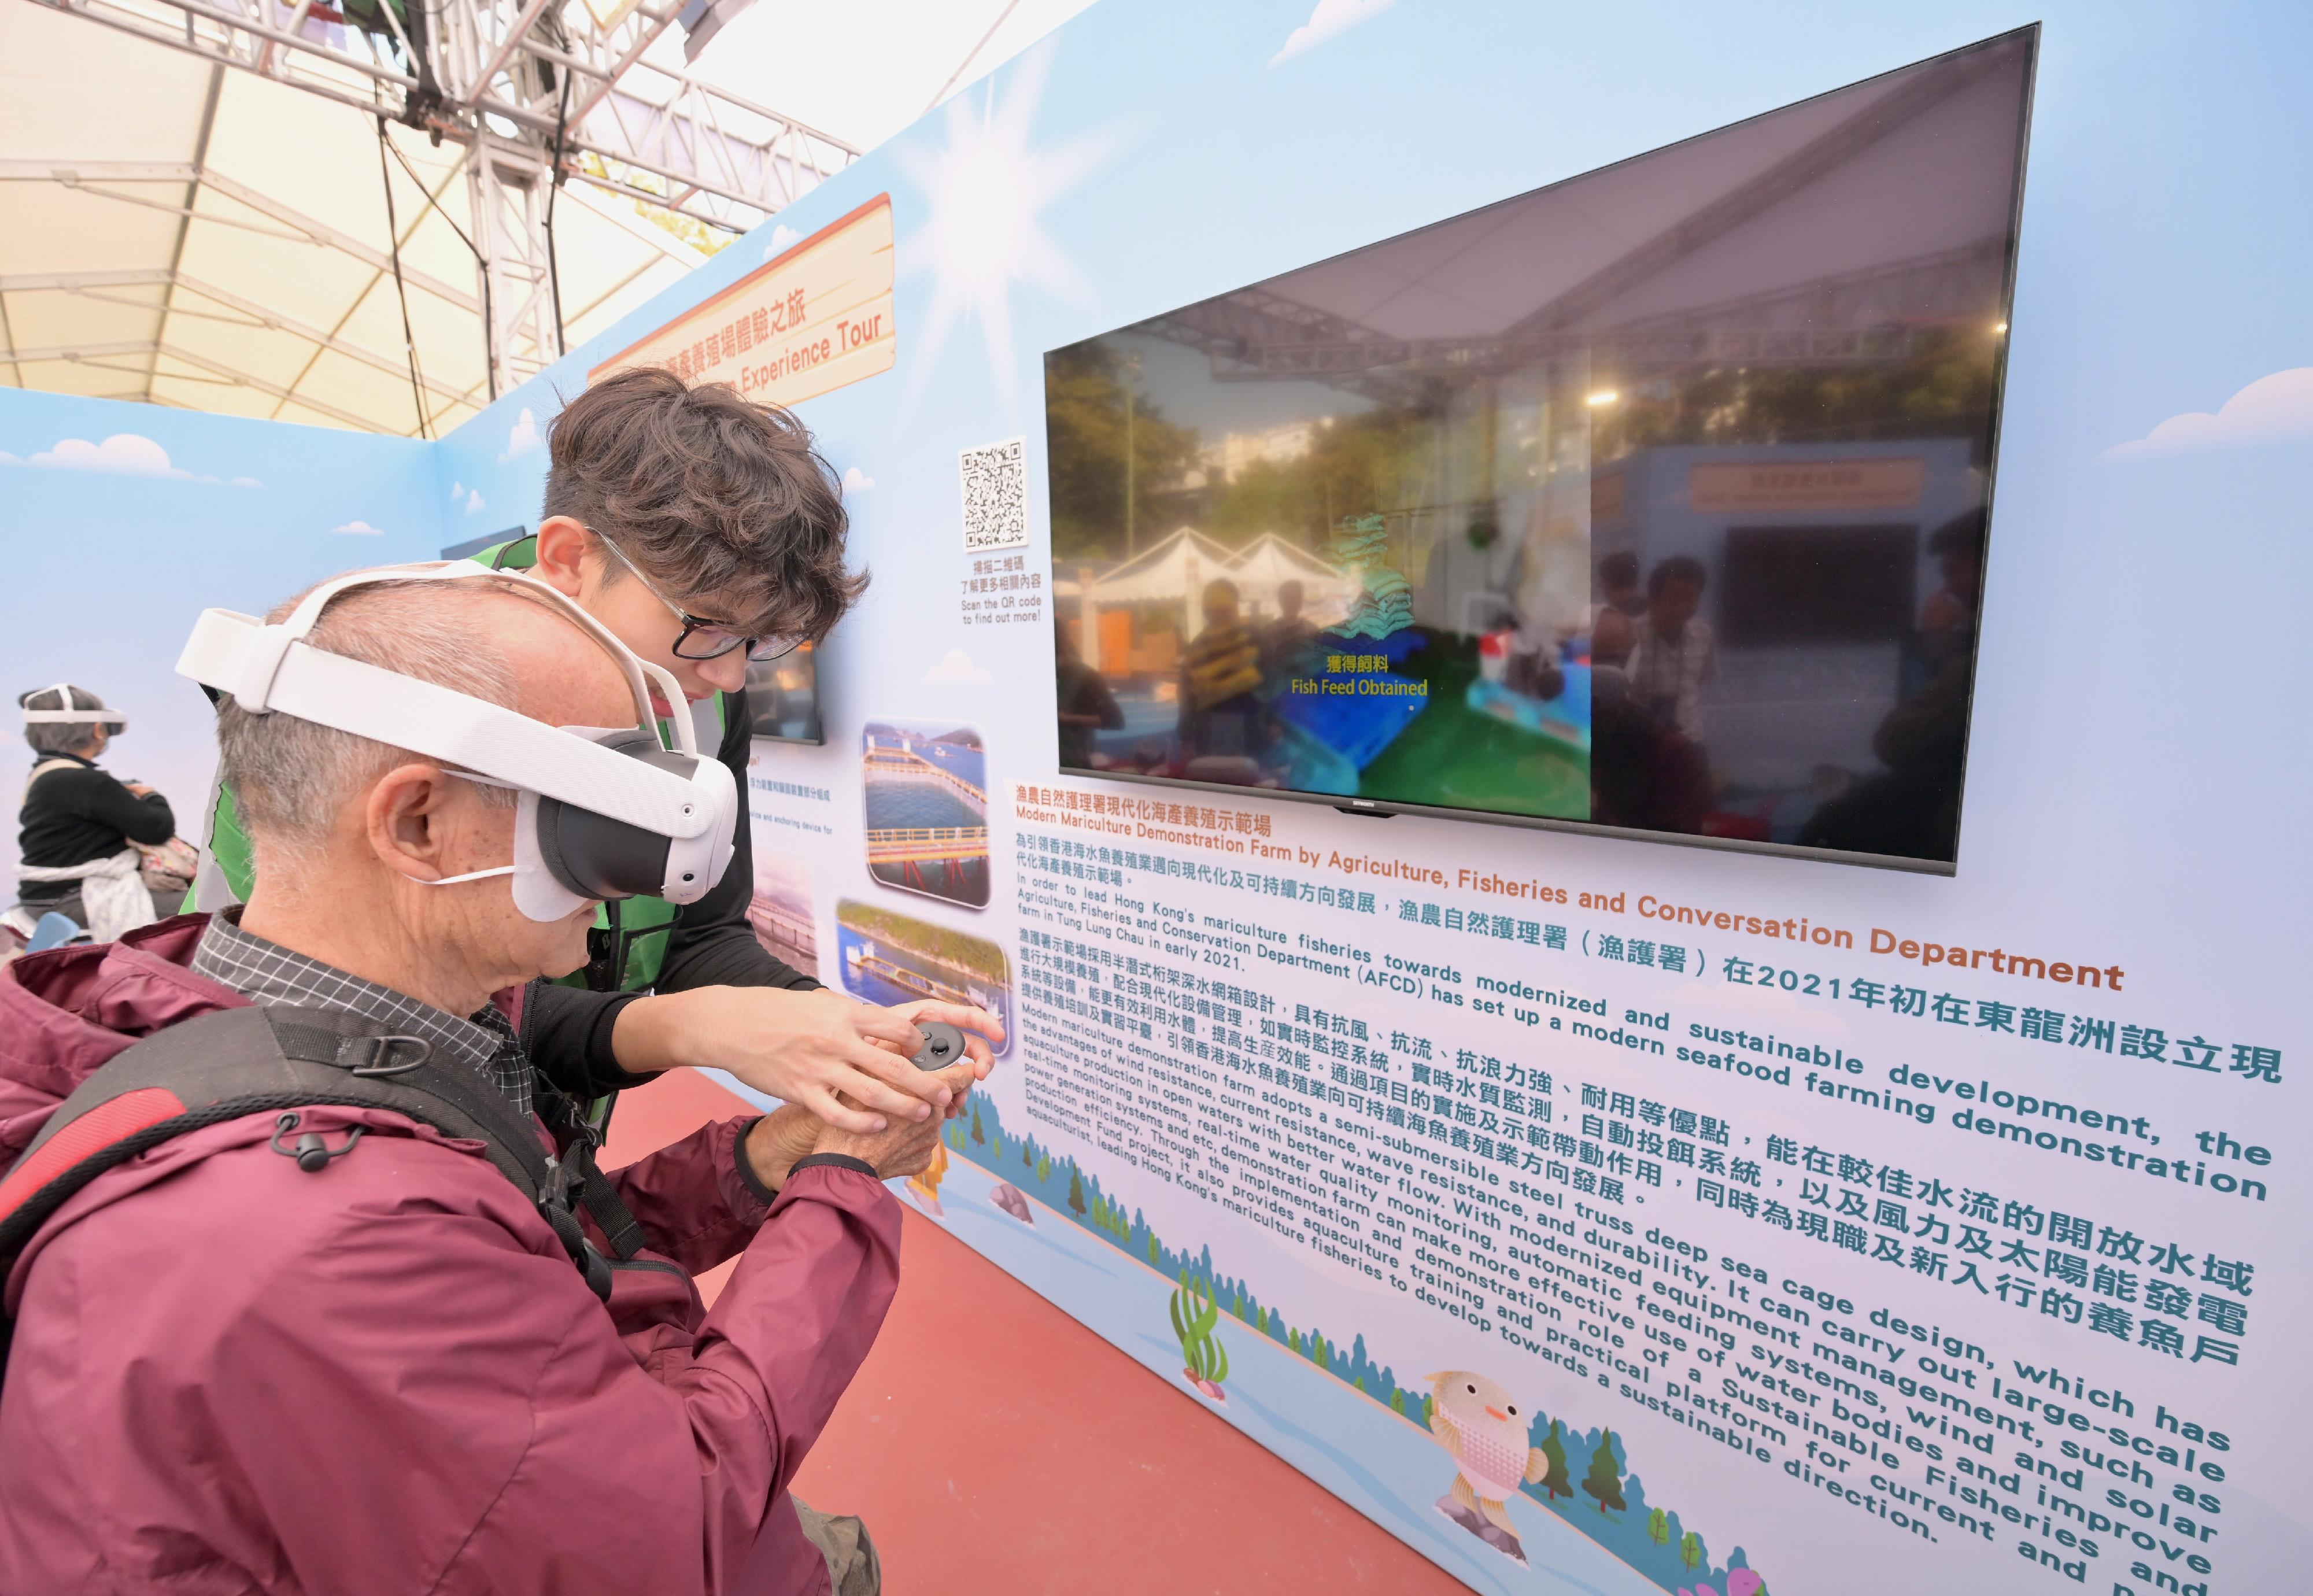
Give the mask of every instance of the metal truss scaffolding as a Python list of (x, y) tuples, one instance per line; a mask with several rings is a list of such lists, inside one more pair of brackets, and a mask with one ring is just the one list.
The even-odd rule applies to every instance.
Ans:
[(464, 146), (478, 292), (487, 330), (488, 392), (493, 398), (559, 357), (562, 341), (549, 216), (556, 184), (576, 182), (660, 207), (726, 233), (752, 228), (857, 156), (840, 140), (645, 55), (678, 22), (682, 0), (37, 0), (48, 8), (304, 91)]

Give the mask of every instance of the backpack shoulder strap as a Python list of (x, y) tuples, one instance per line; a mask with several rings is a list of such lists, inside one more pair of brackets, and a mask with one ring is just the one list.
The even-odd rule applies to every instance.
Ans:
[(57, 771), (85, 768), (78, 761), (60, 758), (41, 761), (34, 766), (27, 776), (22, 795), (28, 798), (32, 787), (42, 776)]
[(535, 567), (537, 557), (537, 536), (534, 533), (524, 534), (483, 550), (470, 558), (497, 570), (526, 570)]
[(599, 1295), (608, 1297), (610, 1267), (588, 1245), (568, 1203), (577, 1177), (541, 1147), (533, 1123), (478, 1074), (456, 1063), (434, 1062), (431, 1044), (356, 1014), (277, 1005), (223, 1010), (167, 1028), (128, 1049), (95, 1071), (61, 1105), (0, 1183), (0, 1280), (47, 1219), (94, 1177), (154, 1146), (210, 1124), (265, 1112), (323, 1105), (382, 1107), (455, 1138), (482, 1142), (493, 1165), (537, 1205)]

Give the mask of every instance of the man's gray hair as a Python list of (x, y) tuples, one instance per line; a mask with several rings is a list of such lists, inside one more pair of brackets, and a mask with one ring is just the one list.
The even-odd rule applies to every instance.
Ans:
[[(386, 771), (427, 757), (284, 713), (250, 714), (229, 695), (220, 704), (221, 780), (265, 870), (298, 872), (311, 864), (343, 807)], [(489, 620), (503, 585), (401, 580), (356, 587), (331, 601), (304, 639), (307, 645), (511, 708), (518, 704), (517, 686)], [(493, 807), (514, 802), (512, 791), (478, 784), (477, 794)], [(295, 597), (274, 609), (268, 620), (283, 621), (299, 602)]]
[[(23, 727), (26, 742), (37, 754), (47, 755), (74, 753), (95, 741), (99, 724), (93, 722), (38, 723)], [(36, 710), (103, 710), (109, 707), (92, 691), (69, 685), (61, 692), (54, 686), (19, 694), (19, 708)], [(64, 701), (67, 692), (71, 701)]]

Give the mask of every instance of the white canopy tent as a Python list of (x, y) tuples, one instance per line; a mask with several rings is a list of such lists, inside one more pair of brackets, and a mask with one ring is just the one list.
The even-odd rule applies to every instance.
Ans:
[(1233, 556), (1232, 551), (1185, 525), (1153, 546), (1095, 579), (1087, 596), (1095, 604), (1177, 603), (1214, 577), (1223, 575)]
[[(493, 397), (481, 272), (467, 144), (399, 123), (393, 52), (365, 76), (361, 40), (329, 4), (274, 0), (49, 0), (0, 4), (0, 384), (401, 435), (439, 436)], [(524, 0), (475, 92), (498, 95), (544, 15), (558, 38), (588, 39), (621, 75), (577, 78), (600, 109), (572, 125), (578, 176), (553, 190), (551, 274), (536, 257), (521, 263), (559, 300), (560, 347), (574, 347), (698, 265), (733, 234), (852, 157), (852, 146), (690, 73), (672, 0), (614, 5)], [(754, 91), (777, 95), (807, 79), (815, 114), (859, 97), (864, 135), (889, 132), (937, 85), (934, 101), (1031, 42), (1086, 0), (973, 0), (905, 33), (911, 43), (811, 59), (794, 49), (796, 18), (743, 17), (721, 33), (703, 71), (725, 64)], [(530, 343), (509, 346), (507, 295), (499, 294), (500, 348), (519, 347), (523, 359), (500, 364), (499, 386), (553, 355), (554, 312), (542, 297)], [(925, 0), (864, 0), (807, 20), (851, 29), (891, 23)], [(683, 187), (649, 174), (726, 156), (731, 175)], [(615, 145), (656, 166), (607, 164), (585, 150)], [(669, 209), (634, 198), (638, 181), (665, 190)], [(493, 112), (479, 126), (496, 135), (515, 130)]]
[[(1154, 320), (1156, 331), (1208, 350), (1217, 368), (1234, 375), (1333, 380), (1351, 387), (1372, 368), (1458, 350), (1464, 364), (1496, 343), (1530, 346), (1555, 335), (1601, 341), (1616, 357), (1644, 361), (1655, 333), (1692, 359), (1698, 329), (1723, 358), (1804, 359), (1864, 326), (1931, 324), (1994, 298), (2005, 270), (2019, 84), (2029, 60), (2023, 42), (2012, 40), (1925, 69), (1908, 69), (1697, 138), (1571, 183), (1546, 188)], [(1809, 281), (1792, 287), (1788, 238), (1810, 238)], [(1973, 240), (1957, 251), (1948, 242), (1957, 228)], [(1957, 153), (1988, 151), (2003, 159), (1958, 159)]]
[[(349, 107), (29, 4), (0, 8), (0, 379), (16, 386), (396, 434), (439, 436), (490, 399), (475, 263), (462, 149), (388, 122), (382, 149), (378, 123)], [(707, 255), (621, 200), (574, 182), (559, 192), (554, 218), (564, 323), (574, 344), (696, 266)]]
[(1248, 613), (1277, 613), (1279, 589), (1288, 581), (1301, 584), (1304, 615), (1315, 623), (1341, 617), (1356, 588), (1356, 583), (1338, 567), (1271, 533), (1265, 533), (1235, 555), (1223, 574), (1237, 586)]

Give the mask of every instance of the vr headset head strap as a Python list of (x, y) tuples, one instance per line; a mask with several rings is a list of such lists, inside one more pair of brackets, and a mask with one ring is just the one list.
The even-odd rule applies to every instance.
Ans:
[[(268, 707), (271, 685), (290, 645), (305, 639), (332, 600), (355, 587), (383, 582), (482, 580), (549, 605), (593, 638), (619, 664), (635, 705), (638, 727), (654, 727), (649, 691), (655, 686), (668, 705), (682, 703), (684, 694), (670, 672), (638, 656), (582, 606), (549, 585), (523, 572), (497, 570), (471, 560), (418, 563), (347, 573), (315, 586), (281, 622), (266, 626), (267, 640), (249, 655), (246, 679), (229, 687), (244, 710), (261, 714)], [(694, 754), (699, 751), (687, 717), (678, 714), (668, 718), (675, 739), (669, 751)]]
[(61, 707), (56, 710), (37, 710), (24, 707), (21, 711), (25, 725), (56, 724), (106, 724), (117, 731), (125, 729), (128, 719), (124, 712), (109, 709), (74, 709), (73, 704), (74, 687), (68, 683), (58, 683), (49, 688), (28, 693), (26, 699), (36, 697), (42, 692), (57, 693)]

